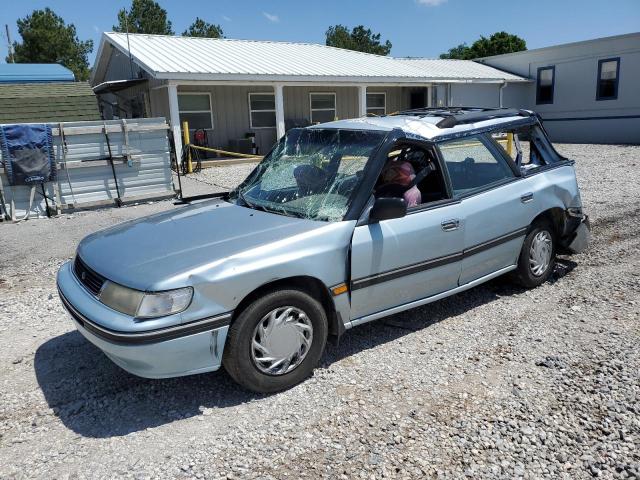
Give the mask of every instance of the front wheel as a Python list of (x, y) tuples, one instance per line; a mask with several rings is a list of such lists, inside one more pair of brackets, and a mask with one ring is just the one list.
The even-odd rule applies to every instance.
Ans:
[(533, 225), (525, 238), (521, 252), (518, 261), (518, 265), (515, 274), (516, 282), (526, 288), (533, 288), (539, 286), (547, 280), (553, 271), (555, 263), (556, 248), (555, 241), (555, 234), (553, 228), (546, 222), (542, 222)]
[(261, 393), (271, 393), (292, 387), (309, 376), (320, 359), (325, 347), (328, 329), (326, 314), (321, 304), (307, 293), (296, 290), (285, 290), (272, 292), (254, 301), (240, 313), (229, 329), (222, 364), (233, 379), (247, 389)]

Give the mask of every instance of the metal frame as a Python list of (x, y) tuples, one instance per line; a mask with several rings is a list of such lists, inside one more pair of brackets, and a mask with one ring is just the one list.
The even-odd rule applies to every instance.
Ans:
[[(334, 120), (337, 115), (337, 96), (336, 92), (309, 92), (309, 100), (310, 116), (310, 120), (311, 124), (314, 124), (313, 115), (313, 111), (334, 111)], [(312, 104), (312, 98), (316, 95), (332, 95), (334, 99), (334, 108), (332, 109), (325, 108), (319, 109), (313, 109)]]
[[(537, 69), (536, 84), (536, 105), (554, 104), (555, 88), (555, 65), (549, 65), (551, 66), (540, 67)], [(551, 97), (551, 101), (540, 101), (540, 73), (544, 70), (552, 70)]]
[[(616, 100), (618, 98), (619, 88), (620, 66), (621, 61), (621, 57), (612, 57), (598, 60), (597, 76), (596, 81), (596, 101)], [(613, 96), (600, 96), (600, 83), (602, 80), (601, 76), (602, 70), (602, 65), (607, 62), (613, 62), (614, 60), (616, 63), (616, 74), (614, 88), (615, 92)]]
[[(249, 123), (251, 129), (255, 130), (260, 129), (277, 129), (276, 101), (275, 96), (275, 92), (248, 92)], [(267, 95), (273, 97), (274, 105), (274, 110), (252, 110), (251, 105), (251, 97), (255, 95), (257, 96), (262, 95), (262, 96)], [(252, 113), (257, 112), (272, 112), (274, 115), (274, 126), (267, 126), (257, 127), (253, 125)]]
[(195, 96), (196, 95), (207, 95), (209, 99), (209, 110), (180, 110), (178, 101), (178, 114), (179, 116), (184, 113), (210, 113), (211, 127), (208, 129), (214, 130), (215, 128), (213, 113), (213, 109), (212, 98), (211, 92), (182, 92), (178, 91), (177, 95), (179, 101), (179, 97), (185, 95)]

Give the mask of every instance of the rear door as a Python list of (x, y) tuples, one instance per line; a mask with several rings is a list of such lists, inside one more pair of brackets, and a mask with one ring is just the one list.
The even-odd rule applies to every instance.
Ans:
[(476, 135), (439, 144), (439, 148), (448, 170), (454, 197), (460, 201), (465, 223), (463, 255), (459, 285), (465, 284), (508, 267), (516, 263), (529, 222), (535, 217), (536, 204), (535, 191), (527, 186), (534, 181), (519, 176), (515, 167), (490, 137), (483, 135)]

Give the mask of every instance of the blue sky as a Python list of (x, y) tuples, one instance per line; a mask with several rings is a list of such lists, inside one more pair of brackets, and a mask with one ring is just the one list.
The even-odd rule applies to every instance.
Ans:
[[(227, 38), (260, 39), (324, 43), (324, 33), (328, 26), (340, 23), (351, 27), (361, 23), (393, 42), (392, 55), (435, 57), (449, 48), (463, 42), (471, 43), (480, 36), (503, 30), (519, 35), (525, 39), (530, 49), (562, 43), (633, 32), (640, 30), (640, 0), (346, 0), (158, 0), (167, 11), (176, 32), (181, 33), (198, 15), (208, 21), (221, 24)], [(5, 58), (7, 50), (3, 24), (9, 24), (13, 38), (18, 38), (16, 20), (36, 9), (48, 6), (64, 18), (67, 23), (75, 23), (80, 39), (94, 39), (94, 51), (90, 58), (92, 63), (99, 41), (101, 32), (110, 30), (115, 22), (118, 9), (130, 6), (130, 0), (75, 1), (71, 0), (1, 0), (2, 35), (1, 62)]]

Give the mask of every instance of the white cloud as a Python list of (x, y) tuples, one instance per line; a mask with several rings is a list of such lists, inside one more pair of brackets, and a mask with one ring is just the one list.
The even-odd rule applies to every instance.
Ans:
[(416, 3), (427, 6), (437, 6), (442, 4), (446, 2), (448, 0), (414, 0), (416, 1)]
[(279, 16), (275, 14), (271, 14), (266, 12), (263, 12), (264, 17), (268, 19), (271, 22), (276, 23), (280, 21)]
[(225, 15), (224, 16), (223, 14), (222, 19), (228, 22), (231, 22), (232, 20), (231, 18)]
[(93, 28), (95, 32), (99, 34), (103, 32), (101, 30), (98, 26), (94, 25), (93, 24)]

